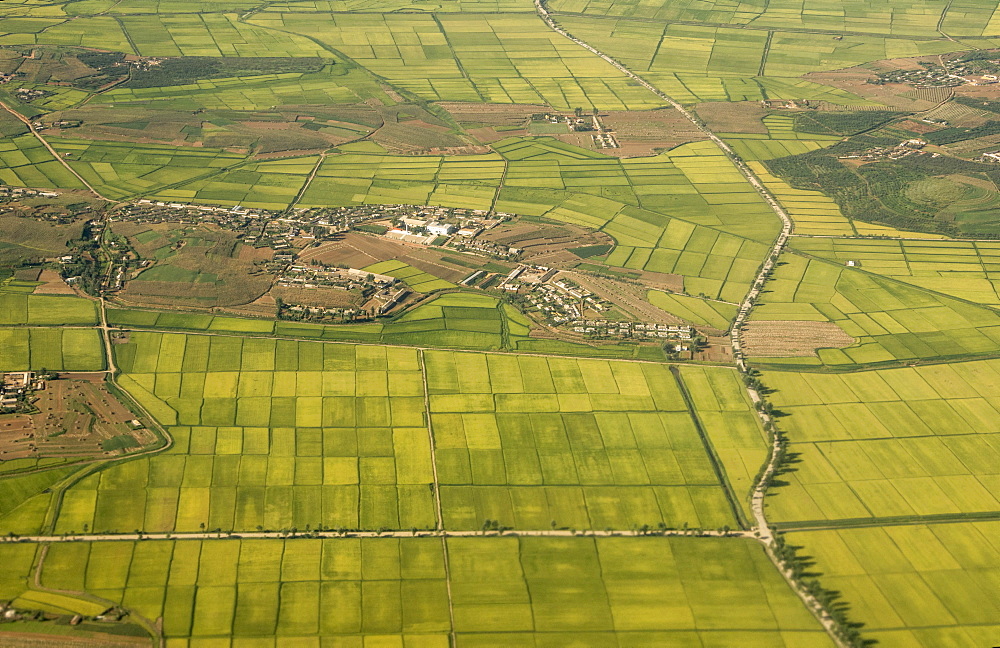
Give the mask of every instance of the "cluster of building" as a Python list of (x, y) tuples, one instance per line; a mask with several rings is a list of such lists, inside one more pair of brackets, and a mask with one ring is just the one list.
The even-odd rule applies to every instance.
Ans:
[[(620, 338), (651, 339), (649, 338), (679, 340), (683, 343), (693, 340), (694, 332), (691, 326), (683, 325), (672, 325), (653, 323), (640, 323), (625, 321), (601, 320), (591, 320), (581, 319), (570, 322), (573, 331), (594, 338)], [(676, 351), (686, 351), (690, 348), (682, 344), (675, 346)]]
[(27, 197), (58, 197), (61, 193), (53, 191), (42, 191), (34, 189), (18, 187), (13, 187), (5, 185), (0, 185), (0, 198), (17, 199)]
[(396, 213), (392, 214), (392, 227), (385, 233), (386, 237), (407, 242), (430, 245), (442, 238), (449, 239), (440, 244), (449, 244), (452, 240), (471, 241), (485, 231), (493, 228), (505, 220), (513, 218), (511, 214), (471, 209), (430, 207), (398, 206), (394, 206)]
[(583, 110), (578, 108), (574, 115), (565, 115), (557, 113), (536, 113), (531, 116), (532, 122), (540, 122), (554, 125), (565, 124), (569, 132), (591, 132), (594, 145), (598, 148), (619, 148), (619, 144), (612, 131), (604, 126), (600, 120), (598, 111), (594, 108), (593, 113), (585, 116)]
[(15, 97), (20, 101), (26, 103), (52, 94), (53, 93), (43, 90), (22, 87), (15, 90)]
[(498, 288), (514, 296), (527, 307), (536, 309), (540, 313), (552, 324), (561, 325), (583, 318), (586, 312), (602, 312), (608, 308), (597, 296), (561, 275), (558, 270), (542, 266), (522, 265), (510, 272)]
[(24, 408), (28, 405), (27, 399), (31, 392), (44, 389), (44, 380), (36, 376), (34, 372), (12, 372), (3, 374), (0, 378), (0, 411), (7, 412), (14, 412)]
[(322, 287), (330, 287), (347, 290), (376, 286), (393, 286), (398, 280), (394, 277), (352, 268), (331, 268), (300, 265), (290, 265), (285, 272), (277, 279), (276, 284), (280, 286), (313, 288)]
[[(908, 139), (893, 147), (874, 147), (861, 152), (852, 153), (845, 155), (839, 156), (840, 159), (858, 159), (864, 161), (872, 161), (882, 159), (886, 159), (897, 160), (912, 155), (923, 155), (929, 153), (922, 150), (928, 143), (921, 139)], [(935, 153), (931, 156), (937, 157), (939, 154)]]
[[(929, 63), (924, 63), (920, 69), (910, 70), (894, 70), (879, 74), (874, 83), (878, 84), (889, 83), (904, 83), (917, 87), (955, 87), (965, 85), (972, 85), (976, 86), (996, 84), (1000, 79), (997, 74), (985, 72), (981, 69), (984, 63), (988, 64), (993, 62), (976, 61), (977, 65), (973, 65), (965, 61), (958, 60), (954, 61), (945, 61), (943, 66)], [(989, 68), (998, 67), (994, 64), (985, 66)]]

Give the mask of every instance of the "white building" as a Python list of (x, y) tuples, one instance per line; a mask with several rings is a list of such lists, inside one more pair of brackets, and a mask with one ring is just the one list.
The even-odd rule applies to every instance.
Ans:
[(455, 231), (455, 226), (450, 224), (434, 222), (427, 225), (426, 228), (429, 234), (440, 236), (447, 236), (451, 234)]

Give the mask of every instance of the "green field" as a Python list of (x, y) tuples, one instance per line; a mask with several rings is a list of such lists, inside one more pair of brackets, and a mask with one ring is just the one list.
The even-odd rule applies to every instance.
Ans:
[(1000, 283), (1000, 244), (987, 241), (909, 240), (796, 239), (794, 245), (796, 249), (814, 256), (844, 263), (852, 260), (863, 270), (968, 301), (991, 306), (1000, 305), (997, 287)]
[[(166, 641), (238, 646), (272, 642), (311, 645), (320, 639), (354, 645), (377, 643), (435, 648), (447, 646), (452, 631), (459, 646), (510, 645), (548, 645), (570, 641), (577, 645), (725, 646), (737, 640), (743, 645), (818, 648), (833, 644), (773, 569), (762, 550), (751, 541), (735, 539), (511, 538), (381, 538), (375, 539), (221, 540), (59, 544), (50, 549), (40, 576), (43, 587), (87, 593), (128, 607), (148, 618), (162, 617)], [(35, 553), (31, 545), (4, 545), (0, 550), (7, 568), (0, 580), (0, 596), (52, 596), (34, 591), (24, 594)]]
[[(674, 376), (664, 365), (436, 351), (253, 338), (132, 332), (129, 343), (115, 346), (121, 385), (169, 430), (175, 441), (166, 453), (113, 466), (82, 480), (67, 490), (56, 523), (57, 531), (175, 531), (313, 528), (409, 529), (435, 527), (435, 491), (439, 490), (447, 528), (477, 529), (489, 518), (517, 528), (549, 528), (551, 523), (572, 528), (707, 527), (735, 526), (736, 520)], [(767, 453), (762, 431), (732, 370), (685, 368), (680, 374), (736, 498), (745, 507), (753, 476)], [(437, 463), (438, 486), (433, 488), (432, 460)], [(432, 455), (428, 426), (437, 450)]]
[(865, 625), (865, 636), (888, 648), (916, 647), (927, 648), (950, 644), (971, 646), (989, 644), (1000, 630), (997, 624), (1000, 613), (990, 583), (997, 577), (1000, 552), (996, 542), (999, 523), (991, 521), (801, 532), (789, 533), (789, 541), (803, 548), (801, 552), (815, 560), (814, 571), (821, 573), (823, 585), (840, 592), (844, 600), (850, 601), (852, 618)]
[(858, 341), (845, 349), (820, 349), (818, 358), (767, 359), (768, 363), (841, 366), (874, 364), (928, 358), (958, 358), (971, 355), (992, 355), (1000, 351), (1000, 314), (990, 309), (944, 295), (928, 292), (912, 286), (819, 259), (808, 259), (795, 254), (785, 254), (766, 286), (759, 305), (753, 312), (752, 320), (809, 321), (834, 322)]
[(770, 519), (791, 527), (804, 521), (821, 520), (894, 518), (913, 519), (945, 515), (958, 518), (1000, 510), (1000, 436), (996, 433), (1000, 412), (995, 407), (995, 394), (1000, 382), (1000, 361), (979, 361), (834, 375), (767, 371), (762, 380), (774, 392), (770, 399), (783, 414), (782, 425), (791, 440), (790, 452), (797, 454), (794, 469), (781, 477), (788, 484), (775, 489), (769, 501)]
[[(743, 0), (545, 0), (556, 29), (526, 0), (57, 0), (0, 2), (0, 70), (12, 82), (0, 91), (0, 186), (58, 190), (0, 197), (0, 370), (102, 371), (165, 429), (168, 446), (124, 459), (98, 454), (114, 444), (105, 438), (81, 458), (36, 454), (8, 461), (11, 438), (0, 438), (0, 535), (25, 542), (0, 542), (0, 603), (63, 617), (3, 626), (0, 645), (40, 631), (101, 644), (152, 627), (167, 648), (785, 647), (826, 648), (835, 644), (788, 582), (803, 584), (857, 639), (843, 645), (928, 648), (994, 645), (1000, 624), (1000, 243), (995, 242), (1000, 171), (970, 159), (996, 147), (992, 139), (954, 140), (995, 130), (994, 87), (912, 88), (863, 82), (886, 68), (943, 64), (952, 51), (990, 72), (1000, 41), (1000, 0)], [(511, 213), (511, 241), (529, 241), (523, 262), (621, 280), (621, 304), (607, 295), (580, 317), (681, 319), (697, 327), (692, 360), (668, 362), (662, 344), (554, 335), (499, 292), (460, 286), (426, 266), (373, 258), (365, 270), (399, 278), (417, 305), (367, 323), (333, 324), (221, 314), (264, 295), (278, 265), (193, 263), (212, 243), (230, 244), (252, 231), (209, 235), (210, 223), (136, 227), (109, 209), (107, 234), (84, 241), (83, 222), (104, 220), (92, 192), (118, 205), (138, 200), (249, 208), (293, 229), (298, 212), (353, 206), (414, 205)], [(818, 322), (838, 327), (856, 342), (803, 357), (746, 357), (747, 371), (735, 369), (727, 336), (745, 305), (754, 335), (787, 330), (790, 349)], [(97, 299), (32, 293), (64, 254), (113, 277), (125, 234), (130, 283)], [(745, 301), (781, 230), (781, 219), (740, 169), (744, 162), (793, 220), (792, 235), (755, 299)], [(932, 142), (922, 154), (855, 165), (856, 151), (918, 136)], [(104, 638), (72, 615), (95, 616), (115, 605), (129, 612)], [(593, 231), (577, 242), (548, 239), (513, 236), (540, 224), (551, 230)], [(614, 130), (618, 150), (588, 131), (591, 117)], [(483, 268), (503, 274), (516, 260), (483, 257)], [(63, 543), (28, 537), (79, 533), (88, 539)], [(647, 83), (691, 110), (693, 124)], [(764, 488), (765, 530), (751, 504)], [(567, 129), (553, 112), (587, 118)], [(243, 274), (263, 283), (234, 293)], [(934, 115), (951, 121), (944, 130), (919, 119)], [(17, 419), (4, 414), (0, 426), (10, 436)]]

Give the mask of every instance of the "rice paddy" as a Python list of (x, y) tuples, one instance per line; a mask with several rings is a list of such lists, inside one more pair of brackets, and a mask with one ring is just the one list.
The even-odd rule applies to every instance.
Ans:
[[(720, 527), (738, 524), (724, 489), (733, 488), (743, 515), (753, 476), (767, 452), (763, 434), (734, 373), (727, 369), (683, 369), (677, 379), (664, 365), (407, 349), (224, 336), (132, 332), (128, 343), (115, 345), (120, 385), (170, 430), (175, 444), (163, 454), (115, 465), (79, 481), (66, 491), (56, 522), (56, 530), (187, 532), (218, 528), (228, 531), (301, 528), (402, 529), (435, 527), (435, 492), (440, 498), (445, 528), (473, 530), (492, 519), (515, 528), (549, 528), (552, 522), (564, 528)], [(705, 425), (728, 483), (721, 483), (696, 425)], [(696, 410), (690, 411), (677, 380), (683, 380)], [(465, 312), (476, 308), (443, 306)]]
[[(763, 373), (744, 376), (728, 367), (665, 363), (662, 349), (626, 341), (592, 346), (545, 337), (512, 305), (395, 260), (365, 268), (397, 277), (423, 299), (416, 308), (372, 324), (329, 325), (184, 312), (109, 307), (119, 385), (166, 427), (174, 443), (162, 452), (82, 467), (3, 462), (0, 534), (189, 534), (141, 540), (0, 544), (0, 598), (24, 609), (92, 616), (119, 604), (135, 619), (159, 620), (169, 648), (296, 646), (830, 646), (830, 640), (752, 537), (654, 537), (668, 530), (749, 528), (755, 517), (749, 502), (772, 443), (754, 409), (775, 409), (787, 456), (764, 500), (769, 521), (809, 561), (795, 578), (834, 591), (863, 638), (893, 648), (992, 644), (998, 631), (996, 515), (1000, 508), (1000, 319), (1000, 244), (925, 236), (852, 220), (821, 192), (794, 188), (769, 172), (762, 162), (819, 149), (841, 138), (798, 131), (790, 110), (771, 112), (748, 133), (720, 133), (791, 215), (796, 229), (752, 311), (756, 322), (824, 324), (818, 335), (850, 346), (819, 349), (817, 356), (748, 358)], [(69, 165), (106, 197), (245, 207), (259, 211), (400, 203), (501, 211), (602, 231), (614, 240), (579, 270), (656, 279), (684, 293), (641, 288), (649, 302), (706, 330), (728, 331), (780, 228), (771, 208), (713, 143), (677, 140), (645, 157), (602, 155), (578, 133), (501, 139), (505, 126), (455, 122), (447, 102), (506, 105), (514, 133), (517, 119), (541, 111), (670, 111), (654, 93), (545, 25), (530, 3), (510, 0), (231, 2), (215, 7), (191, 0), (84, 0), (67, 4), (7, 3), (0, 9), (0, 43), (45, 55), (56, 45), (109, 49), (144, 57), (287, 57), (319, 59), (309, 71), (198, 79), (148, 89), (119, 84), (99, 93), (32, 80), (46, 94), (10, 104), (32, 118), (55, 111), (122, 111), (129, 129), (143, 133), (141, 114), (185, 114), (173, 137), (81, 130), (78, 137), (45, 134), (60, 162), (30, 133), (0, 140), (0, 184), (82, 190)], [(808, 100), (812, 107), (885, 110), (874, 102), (803, 75), (886, 60), (1000, 45), (996, 2), (905, 0), (870, 3), (551, 0), (556, 21), (682, 103)], [(0, 292), (0, 370), (104, 371), (105, 353), (94, 301), (30, 293), (36, 282), (14, 280)], [(135, 284), (220, 282), (216, 272), (161, 265), (141, 273)], [(400, 147), (387, 132), (414, 125), (439, 134)], [(255, 139), (238, 129), (302, 128), (310, 137)], [(742, 382), (760, 377), (766, 403), (754, 403)], [(322, 529), (341, 537), (284, 539)], [(581, 537), (607, 530), (634, 537)]]
[(43, 368), (54, 371), (99, 371), (105, 369), (105, 354), (99, 331), (87, 327), (97, 324), (97, 312), (95, 302), (70, 296), (52, 295), (35, 295), (13, 292), (0, 291), (0, 367), (4, 370), (37, 370)]
[(994, 511), (1000, 508), (997, 454), (1000, 440), (996, 432), (1000, 414), (993, 406), (996, 389), (1000, 382), (1000, 363), (988, 360), (834, 375), (766, 371), (764, 381), (774, 392), (770, 399), (783, 414), (782, 425), (792, 440), (789, 451), (796, 454), (794, 469), (781, 476), (787, 484), (775, 489), (769, 503), (770, 516), (782, 525), (793, 526), (817, 520), (865, 519), (869, 521), (888, 518), (914, 520), (946, 515), (957, 517)]
[(268, 11), (256, 14), (249, 21), (254, 25), (309, 36), (347, 55), (376, 74), (423, 99), (503, 103), (546, 104), (567, 110), (579, 106), (599, 106), (603, 109), (646, 109), (658, 106), (662, 102), (609, 65), (550, 30), (537, 16), (513, 14), (439, 14), (430, 16), (415, 14), (325, 14), (320, 21), (316, 15)]
[(971, 355), (991, 355), (997, 353), (1000, 333), (1000, 315), (990, 309), (841, 265), (817, 259), (807, 259), (794, 254), (785, 254), (768, 282), (752, 317), (756, 321), (827, 321), (836, 323), (847, 334), (857, 339), (857, 343), (844, 349), (819, 349), (819, 358), (767, 359), (767, 364), (788, 364), (843, 367), (889, 363), (919, 359), (956, 359)]
[[(123, 605), (148, 618), (162, 617), (167, 642), (216, 643), (237, 646), (276, 640), (283, 643), (339, 642), (448, 647), (451, 632), (460, 646), (505, 645), (572, 640), (583, 645), (635, 644), (676, 645), (723, 645), (753, 637), (753, 645), (827, 648), (832, 642), (772, 568), (762, 550), (749, 540), (672, 538), (467, 538), (406, 538), (167, 541), (127, 543), (76, 543), (51, 546), (42, 566), (41, 585), (50, 589), (93, 592), (102, 601)], [(0, 594), (83, 609), (88, 601), (27, 588), (36, 551), (29, 545), (3, 545), (0, 554), (8, 567), (0, 579)]]
[(996, 621), (1000, 612), (987, 584), (996, 577), (1000, 554), (996, 541), (998, 530), (997, 521), (982, 521), (798, 532), (789, 533), (789, 541), (803, 548), (802, 552), (816, 562), (812, 570), (821, 573), (825, 587), (839, 591), (844, 601), (850, 601), (852, 618), (865, 625), (865, 636), (889, 648), (915, 647), (930, 648), (948, 643), (972, 646), (990, 643), (999, 631)]

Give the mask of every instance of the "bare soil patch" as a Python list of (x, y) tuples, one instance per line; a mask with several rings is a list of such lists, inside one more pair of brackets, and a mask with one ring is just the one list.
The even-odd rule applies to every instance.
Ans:
[(35, 414), (14, 414), (0, 416), (0, 458), (5, 460), (29, 457), (86, 457), (125, 454), (130, 448), (102, 449), (102, 443), (117, 437), (124, 437), (133, 450), (155, 442), (156, 438), (148, 429), (133, 430), (129, 422), (136, 416), (117, 400), (103, 385), (87, 375), (85, 380), (60, 379), (46, 382), (46, 388), (36, 393), (38, 399), (34, 404), (39, 411)]
[(571, 249), (599, 245), (613, 246), (615, 242), (611, 237), (604, 233), (569, 224), (544, 223), (523, 221), (516, 221), (509, 223), (504, 223), (480, 235), (479, 239), (521, 249), (522, 253), (521, 257), (524, 262), (539, 265), (554, 267), (568, 267), (576, 264), (584, 259), (569, 251)]
[(37, 281), (45, 282), (34, 289), (33, 294), (43, 294), (74, 295), (76, 294), (72, 287), (67, 284), (57, 272), (53, 270), (46, 269), (41, 271)]
[(696, 108), (697, 114), (707, 125), (712, 131), (726, 133), (739, 133), (768, 134), (768, 130), (761, 119), (769, 112), (760, 102), (743, 101), (745, 102), (710, 102), (698, 104)]

